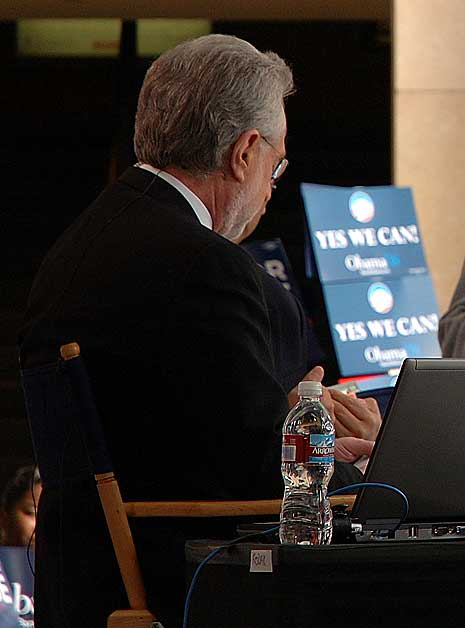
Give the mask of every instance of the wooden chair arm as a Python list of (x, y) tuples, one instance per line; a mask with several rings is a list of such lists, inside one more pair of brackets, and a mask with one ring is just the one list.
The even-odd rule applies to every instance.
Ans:
[(155, 616), (147, 610), (117, 610), (110, 615), (107, 621), (107, 628), (155, 628), (155, 626), (163, 628), (161, 624), (157, 622)]
[[(148, 502), (124, 502), (127, 517), (216, 517), (239, 516), (279, 515), (281, 507), (281, 499), (268, 499), (270, 500), (222, 501), (170, 501)], [(350, 510), (355, 499), (355, 495), (339, 495), (330, 498), (331, 506), (346, 504)]]
[(149, 502), (125, 502), (125, 507), (128, 517), (216, 517), (279, 514), (281, 505), (281, 500), (238, 501), (171, 501)]

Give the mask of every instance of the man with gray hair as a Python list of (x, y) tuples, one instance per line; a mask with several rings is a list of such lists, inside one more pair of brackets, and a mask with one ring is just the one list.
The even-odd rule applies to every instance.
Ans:
[(190, 189), (206, 206), (213, 231), (231, 240), (237, 239), (250, 221), (264, 213), (273, 185), (286, 168), (285, 151), (286, 122), (284, 111), (284, 98), (293, 91), (292, 73), (286, 63), (274, 53), (262, 53), (243, 40), (222, 35), (210, 35), (183, 44), (161, 56), (148, 71), (140, 94), (136, 119), (134, 147), (141, 166), (164, 177), (166, 173), (175, 177)]
[[(278, 343), (284, 343), (279, 354), (286, 355), (286, 339), (273, 337), (260, 267), (235, 242), (252, 229), (264, 212), (275, 185), (286, 167), (284, 99), (294, 90), (291, 70), (277, 54), (260, 52), (248, 43), (231, 36), (211, 35), (181, 44), (158, 58), (148, 71), (140, 94), (135, 127), (135, 147), (138, 163), (111, 184), (60, 238), (43, 262), (33, 285), (20, 341), (22, 367), (33, 366), (55, 356), (63, 343), (78, 341), (87, 365), (123, 495), (126, 500), (219, 499), (249, 499), (281, 496), (280, 453), (280, 425), (288, 410), (287, 393), (275, 359)], [(36, 628), (102, 628), (110, 611), (127, 605), (94, 486), (87, 472), (78, 471), (58, 489), (43, 484), (36, 537)], [(234, 525), (184, 520), (180, 522), (136, 521), (134, 531), (153, 609), (167, 628), (179, 626), (182, 614), (184, 590), (184, 541), (188, 538), (233, 536)], [(292, 361), (294, 386), (308, 371), (304, 352)], [(288, 316), (302, 316), (296, 307)]]

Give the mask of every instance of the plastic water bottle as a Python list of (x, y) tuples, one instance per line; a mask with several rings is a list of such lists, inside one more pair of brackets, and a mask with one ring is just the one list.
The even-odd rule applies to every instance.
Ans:
[(299, 400), (289, 413), (283, 427), (282, 466), (281, 466), (285, 489), (280, 518), (280, 542), (290, 544), (329, 544), (332, 536), (332, 513), (327, 493), (327, 487), (334, 470), (334, 445), (335, 435), (333, 422), (328, 412), (321, 402), (322, 387), (320, 382), (306, 381), (298, 383)]

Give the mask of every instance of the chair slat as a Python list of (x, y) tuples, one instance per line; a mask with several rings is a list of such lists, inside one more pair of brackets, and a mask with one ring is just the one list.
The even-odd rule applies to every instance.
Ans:
[[(281, 499), (267, 499), (269, 500), (221, 501), (168, 501), (146, 502), (124, 502), (127, 517), (217, 517), (259, 515), (279, 515), (281, 507)], [(355, 499), (355, 495), (339, 495), (330, 498), (331, 507), (344, 504), (351, 508)]]

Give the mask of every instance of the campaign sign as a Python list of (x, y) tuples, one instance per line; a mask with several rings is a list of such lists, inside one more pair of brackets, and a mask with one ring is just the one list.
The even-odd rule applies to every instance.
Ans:
[[(291, 266), (281, 239), (277, 238), (269, 240), (260, 240), (254, 241), (241, 245), (255, 260), (270, 275), (277, 279), (281, 284), (285, 288), (291, 292), (301, 304), (303, 303), (302, 296), (299, 286), (293, 274)], [(319, 363), (326, 358), (314, 330), (312, 319), (307, 315), (307, 321), (308, 323), (307, 332), (309, 351), (309, 358), (312, 363)]]
[(353, 188), (335, 187), (302, 183), (301, 188), (310, 235), (310, 242), (315, 258), (321, 283), (352, 281), (376, 277), (387, 278), (426, 273), (427, 268), (415, 212), (411, 189), (388, 186)]
[(343, 376), (385, 373), (389, 370), (399, 368), (406, 357), (437, 357), (441, 355), (437, 338), (438, 320), (437, 306), (429, 273), (416, 276), (407, 276), (387, 281), (332, 283), (323, 285), (326, 305), (334, 347), (336, 352), (340, 372)]
[(19, 618), (15, 608), (12, 589), (8, 579), (6, 570), (0, 560), (0, 628), (19, 628)]
[(286, 289), (291, 291), (296, 297), (300, 299), (300, 291), (293, 275), (290, 263), (280, 237), (269, 240), (258, 240), (243, 244), (242, 246), (269, 275), (275, 277)]
[(316, 267), (315, 257), (312, 245), (310, 240), (308, 223), (304, 230), (304, 259), (305, 275), (308, 279), (317, 278), (318, 274)]
[[(20, 628), (34, 628), (34, 596), (33, 598), (34, 579), (32, 570), (34, 563), (34, 551), (25, 547), (16, 547), (0, 546), (0, 560), (7, 578), (10, 586), (12, 607), (16, 616), (16, 623), (11, 625)], [(9, 628), (10, 624), (2, 623), (3, 618), (0, 611), (0, 628)]]

